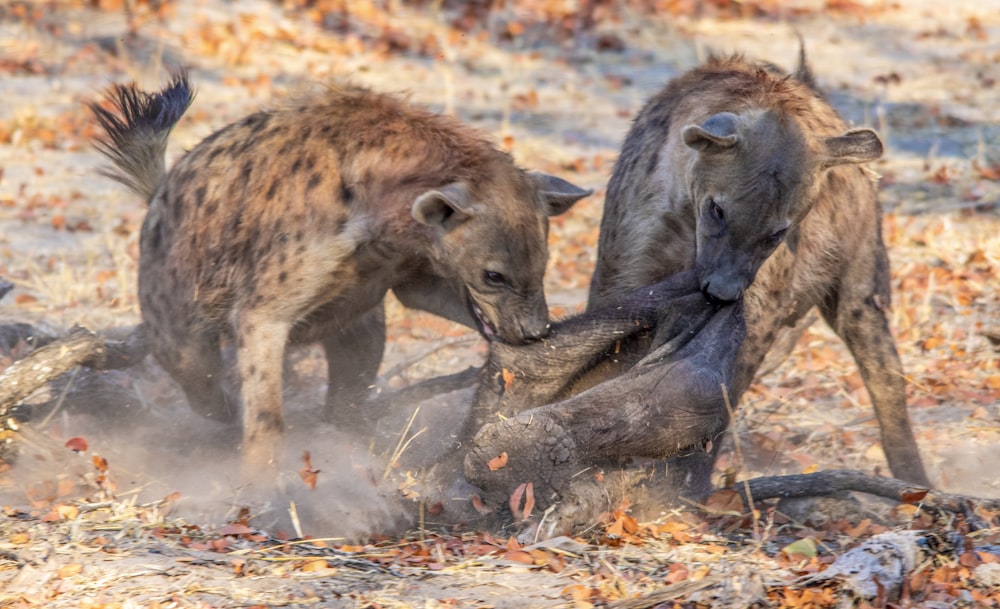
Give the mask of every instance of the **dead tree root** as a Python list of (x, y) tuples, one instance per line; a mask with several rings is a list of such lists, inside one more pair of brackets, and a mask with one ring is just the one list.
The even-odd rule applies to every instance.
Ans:
[(740, 493), (745, 505), (749, 504), (747, 490), (754, 501), (776, 498), (811, 497), (828, 496), (850, 491), (863, 493), (903, 503), (918, 504), (926, 508), (962, 514), (971, 507), (980, 506), (990, 510), (1000, 510), (1000, 499), (982, 498), (941, 492), (893, 478), (870, 475), (856, 470), (826, 470), (807, 474), (759, 477), (747, 481), (746, 486), (740, 482), (733, 489)]

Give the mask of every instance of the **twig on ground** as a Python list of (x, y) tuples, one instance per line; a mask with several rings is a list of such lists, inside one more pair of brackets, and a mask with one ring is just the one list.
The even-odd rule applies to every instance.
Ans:
[(411, 438), (406, 438), (420, 410), (419, 405), (413, 411), (386, 466), (382, 479), (383, 481), (387, 480), (392, 470), (394, 462), (396, 463), (412, 440), (426, 431), (425, 427), (415, 433)]
[[(1000, 499), (984, 498), (940, 492), (893, 478), (874, 476), (855, 470), (825, 470), (807, 474), (759, 477), (746, 481), (750, 497), (757, 501), (766, 499), (830, 495), (844, 491), (855, 491), (906, 503), (915, 503), (907, 495), (917, 495), (923, 492), (928, 492), (916, 501), (925, 508), (954, 512), (964, 512), (971, 503), (992, 510), (1000, 509)], [(736, 489), (748, 506), (748, 493), (738, 484)]]

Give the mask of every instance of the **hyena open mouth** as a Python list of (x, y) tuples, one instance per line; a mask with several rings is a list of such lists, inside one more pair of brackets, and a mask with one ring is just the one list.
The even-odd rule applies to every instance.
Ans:
[(488, 319), (483, 311), (470, 296), (468, 301), (470, 309), (477, 323), (479, 330), (483, 337), (492, 342), (496, 337), (496, 329), (493, 323)]

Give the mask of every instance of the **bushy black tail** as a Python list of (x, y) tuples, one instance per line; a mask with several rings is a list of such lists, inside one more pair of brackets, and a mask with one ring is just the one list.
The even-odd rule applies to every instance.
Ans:
[(151, 94), (140, 90), (134, 84), (113, 86), (107, 96), (115, 111), (109, 111), (97, 104), (90, 104), (89, 107), (105, 132), (105, 137), (95, 142), (97, 149), (113, 162), (113, 166), (102, 171), (103, 174), (123, 184), (141, 196), (148, 202), (166, 172), (165, 153), (168, 137), (172, 129), (190, 105), (194, 96), (185, 73), (181, 73), (174, 76), (168, 86), (158, 93)]

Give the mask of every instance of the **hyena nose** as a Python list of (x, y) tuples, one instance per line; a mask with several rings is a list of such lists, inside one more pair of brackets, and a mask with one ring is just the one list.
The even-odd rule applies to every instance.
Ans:
[(718, 281), (714, 281), (710, 278), (702, 282), (701, 290), (709, 300), (720, 302), (733, 302), (742, 298), (743, 288), (730, 282)]
[(535, 320), (529, 323), (522, 324), (522, 337), (525, 342), (532, 342), (540, 340), (544, 338), (549, 334), (550, 326), (547, 318), (543, 320)]

